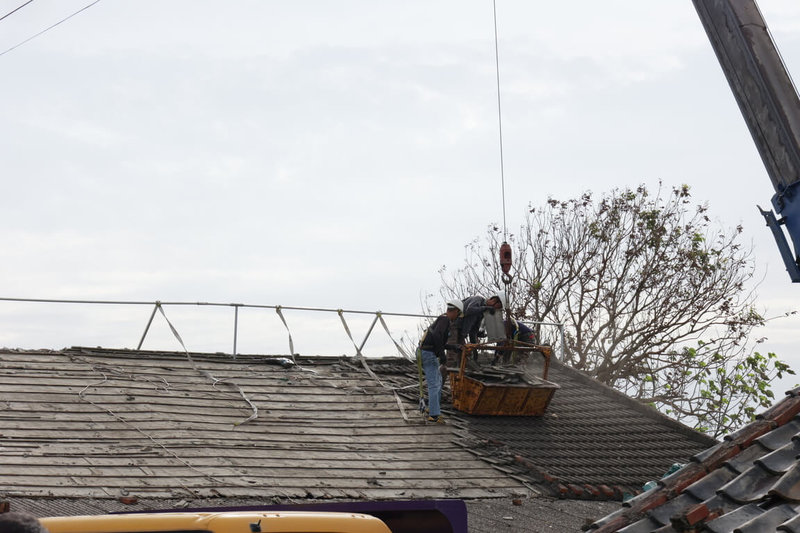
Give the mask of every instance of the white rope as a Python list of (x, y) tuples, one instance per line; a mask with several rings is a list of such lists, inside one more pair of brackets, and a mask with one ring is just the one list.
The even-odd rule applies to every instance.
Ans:
[[(392, 392), (394, 396), (403, 419), (407, 422), (409, 421), (408, 417), (402, 404), (402, 401), (394, 388), (384, 384), (376, 374), (370, 368), (363, 354), (354, 339), (343, 315), (343, 310), (339, 309), (338, 313), (347, 334), (356, 349), (357, 355), (365, 371), (383, 388)], [(377, 317), (383, 322), (381, 315), (377, 312)]]
[(183, 348), (187, 358), (194, 370), (212, 381), (212, 388), (216, 388), (216, 384), (221, 382), (235, 389), (252, 410), (252, 414), (242, 422), (234, 423), (235, 427), (249, 422), (257, 418), (258, 414), (258, 408), (246, 395), (242, 389), (236, 383), (228, 383), (217, 378), (207, 371), (200, 368), (191, 356), (178, 332), (166, 315), (160, 303), (157, 303), (156, 306), (166, 321), (174, 335)]
[(387, 334), (394, 344), (400, 354), (406, 359), (411, 360), (411, 356), (406, 351), (392, 336), (388, 327), (383, 317), (381, 312), (378, 312), (377, 315), (383, 327)]
[(296, 363), (295, 358), (295, 351), (292, 337), (291, 332), (285, 319), (282, 313), (282, 308), (279, 304), (275, 309), (277, 313), (284, 325), (287, 331), (289, 340), (290, 358), (291, 356), (292, 361)]
[(352, 335), (345, 319), (343, 315), (344, 310), (340, 309), (336, 311), (340, 318), (346, 332), (356, 350), (356, 355), (363, 359), (363, 355), (359, 347), (355, 341)]

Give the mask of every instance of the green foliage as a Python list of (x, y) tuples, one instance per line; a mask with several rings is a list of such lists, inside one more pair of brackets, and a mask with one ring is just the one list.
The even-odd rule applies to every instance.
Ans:
[(720, 354), (716, 353), (712, 357), (714, 364), (725, 363), (716, 367), (714, 374), (703, 373), (697, 381), (697, 386), (703, 398), (708, 401), (702, 407), (701, 421), (714, 421), (718, 427), (737, 427), (754, 420), (758, 410), (768, 407), (774, 402), (775, 396), (770, 386), (771, 379), (783, 377), (783, 373), (794, 374), (787, 364), (779, 360), (775, 354), (770, 352), (765, 355), (755, 351), (737, 361), (728, 361)]

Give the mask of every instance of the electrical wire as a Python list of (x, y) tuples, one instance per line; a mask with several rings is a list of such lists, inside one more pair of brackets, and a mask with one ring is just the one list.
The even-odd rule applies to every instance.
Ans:
[(75, 12), (56, 23), (43, 30), (6, 50), (0, 53), (0, 57), (21, 46), (52, 29), (80, 13), (100, 2), (102, 0), (95, 0), (95, 1), (87, 5)]
[(17, 11), (29, 4), (33, 2), (33, 0), (28, 0), (28, 1), (16, 8), (0, 18), (0, 22), (1, 21)]
[(497, 84), (497, 103), (498, 115), (499, 137), (500, 161), (501, 186), (502, 194), (503, 231), (505, 240), (507, 236), (506, 215), (505, 187), (504, 182), (504, 168), (503, 145), (502, 119), (500, 89), (499, 56), (499, 52), (496, 9), (496, 0), (493, 0), (494, 29), (495, 47), (496, 78)]

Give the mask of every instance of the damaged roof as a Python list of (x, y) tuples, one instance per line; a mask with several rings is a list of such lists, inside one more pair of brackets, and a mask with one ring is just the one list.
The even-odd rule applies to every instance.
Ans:
[(294, 361), (280, 357), (74, 348), (56, 351), (0, 350), (0, 466), (0, 494), (7, 498), (283, 498), (348, 499), (491, 498), (538, 494), (572, 498), (619, 499), (624, 492), (637, 493), (644, 482), (660, 477), (672, 463), (684, 461), (715, 442), (555, 362), (549, 378), (561, 385), (544, 417), (476, 417), (449, 410), (448, 425), (426, 424), (418, 411), (417, 365), (399, 358), (364, 361), (342, 358), (298, 358)]
[(129, 496), (162, 498), (245, 497), (389, 499), (396, 498), (490, 497), (526, 493), (523, 484), (496, 469), (454, 442), (451, 427), (424, 424), (419, 416), (411, 418), (392, 393), (356, 365), (336, 359), (301, 359), (297, 364), (278, 358), (130, 351), (77, 348), (61, 351), (0, 351), (0, 495), (15, 496), (114, 498)]

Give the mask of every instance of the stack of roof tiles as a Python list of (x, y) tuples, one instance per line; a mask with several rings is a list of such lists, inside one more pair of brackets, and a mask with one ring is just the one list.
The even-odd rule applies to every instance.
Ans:
[(658, 481), (656, 487), (623, 504), (621, 509), (592, 524), (592, 533), (622, 532), (626, 533), (661, 532), (743, 532), (783, 531), (800, 533), (800, 388), (787, 392), (787, 397), (757, 417), (756, 421), (725, 437), (724, 441), (701, 453), (694, 455), (685, 467)]

